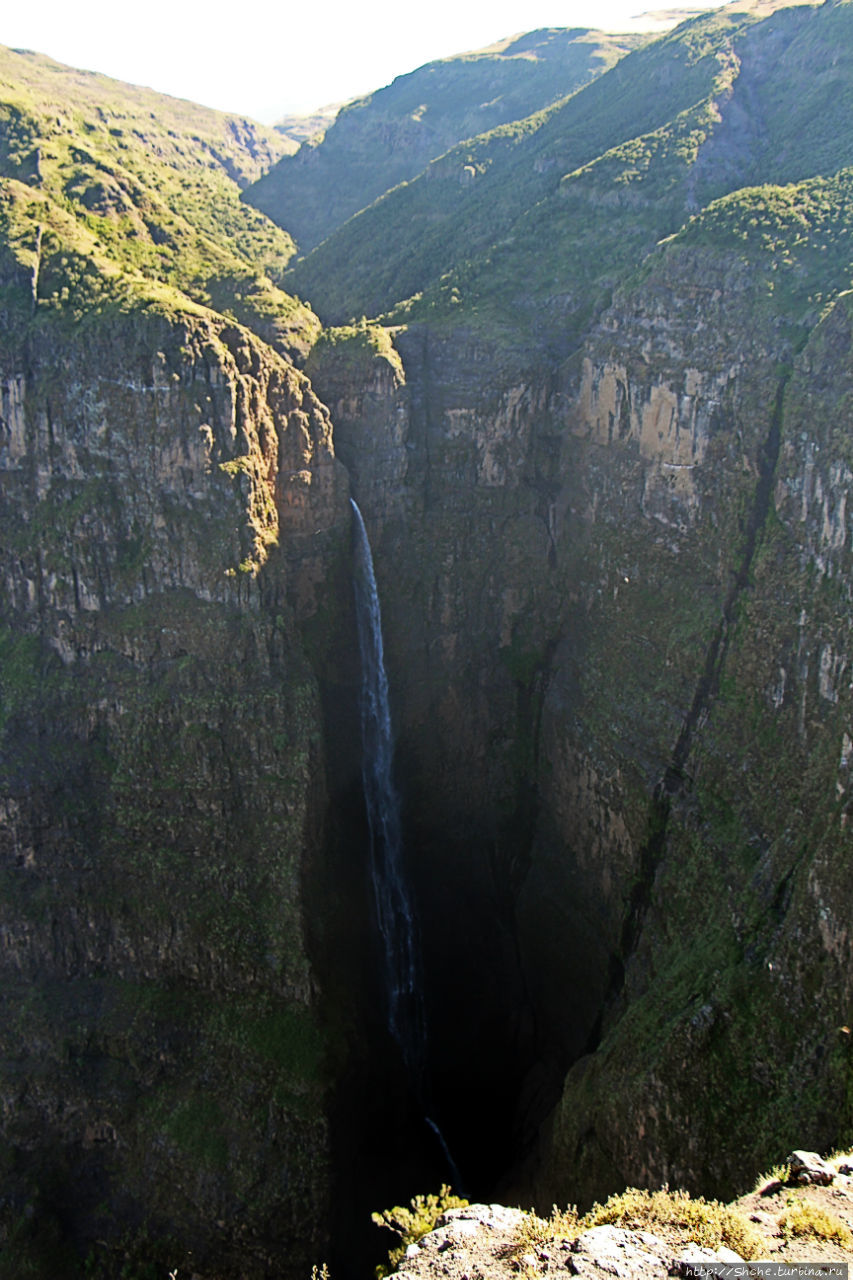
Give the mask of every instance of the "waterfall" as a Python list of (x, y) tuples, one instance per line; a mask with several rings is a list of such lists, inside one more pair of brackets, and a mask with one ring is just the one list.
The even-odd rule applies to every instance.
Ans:
[[(362, 775), (369, 834), (370, 871), (382, 949), (389, 1031), (400, 1049), (414, 1090), (425, 1110), (429, 1107), (426, 1074), (427, 1038), (421, 955), (416, 920), (404, 868), (400, 803), (393, 781), (393, 745), (387, 675), (385, 670), (380, 607), (369, 540), (359, 508), (351, 498), (354, 517), (354, 591), (362, 675), (361, 693)], [(440, 1128), (424, 1110), (424, 1121), (437, 1140), (455, 1186), (462, 1191), (462, 1179)]]
[(421, 959), (416, 920), (406, 879), (403, 856), (400, 804), (392, 777), (393, 747), (387, 676), (385, 672), (380, 607), (370, 546), (359, 507), (351, 498), (354, 517), (354, 583), (357, 624), (362, 666), (361, 709), (363, 789), (369, 830), (370, 871), (382, 949), (389, 1031), (400, 1049), (416, 1091), (422, 1094), (426, 1044), (426, 1033)]

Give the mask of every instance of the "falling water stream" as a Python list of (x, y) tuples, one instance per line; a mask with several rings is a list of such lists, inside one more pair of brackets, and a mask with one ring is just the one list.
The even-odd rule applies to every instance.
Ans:
[(369, 541), (358, 506), (352, 501), (355, 523), (355, 590), (357, 623), (362, 665), (361, 708), (363, 785), (369, 832), (370, 870), (382, 947), (389, 1030), (400, 1049), (415, 1086), (419, 1086), (423, 1075), (426, 1041), (420, 950), (417, 938), (417, 927), (403, 863), (400, 803), (392, 778), (393, 746), (387, 679), (384, 663), (380, 608)]
[(416, 917), (404, 866), (400, 802), (393, 780), (393, 743), (387, 677), (384, 662), (381, 615), (370, 545), (360, 510), (351, 498), (354, 517), (354, 583), (357, 625), (362, 666), (361, 709), (363, 786), (369, 833), (370, 872), (381, 944), (389, 1032), (400, 1049), (413, 1090), (424, 1109), (424, 1121), (437, 1138), (456, 1184), (460, 1186), (459, 1174), (438, 1124), (428, 1114), (426, 1070), (427, 1039), (422, 960)]

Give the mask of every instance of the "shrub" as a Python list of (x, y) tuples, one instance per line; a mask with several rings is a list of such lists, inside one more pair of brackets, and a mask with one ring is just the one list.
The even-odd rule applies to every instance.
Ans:
[(522, 1253), (531, 1252), (553, 1240), (567, 1239), (574, 1240), (581, 1230), (576, 1207), (571, 1205), (564, 1210), (559, 1210), (555, 1204), (549, 1218), (541, 1218), (531, 1211), (519, 1227), (517, 1237), (518, 1250)]
[(768, 1194), (787, 1184), (790, 1178), (790, 1166), (786, 1163), (775, 1165), (757, 1179), (754, 1188), (754, 1193)]
[(520, 1228), (518, 1239), (519, 1251), (523, 1252), (552, 1239), (574, 1239), (584, 1231), (600, 1225), (614, 1225), (637, 1230), (649, 1230), (673, 1242), (701, 1244), (715, 1249), (724, 1244), (747, 1259), (757, 1256), (762, 1246), (761, 1237), (740, 1213), (717, 1201), (707, 1201), (703, 1198), (694, 1199), (685, 1191), (670, 1192), (667, 1187), (654, 1192), (632, 1188), (608, 1199), (604, 1205), (597, 1204), (580, 1219), (573, 1207), (561, 1212), (555, 1207), (549, 1220), (532, 1215)]
[(716, 1200), (706, 1201), (702, 1196), (694, 1199), (682, 1189), (672, 1192), (667, 1188), (652, 1192), (632, 1188), (620, 1195), (610, 1197), (604, 1206), (596, 1205), (581, 1221), (581, 1231), (597, 1225), (612, 1224), (637, 1229), (645, 1229), (711, 1248), (726, 1245), (746, 1259), (754, 1257), (761, 1251), (762, 1239), (742, 1214)]
[(469, 1202), (453, 1194), (450, 1187), (444, 1183), (438, 1194), (420, 1195), (411, 1199), (409, 1208), (398, 1206), (371, 1214), (372, 1221), (378, 1226), (385, 1227), (395, 1233), (400, 1239), (400, 1244), (389, 1250), (388, 1264), (381, 1264), (375, 1269), (378, 1280), (393, 1273), (405, 1256), (406, 1250), (410, 1244), (414, 1243), (433, 1230), (441, 1214), (448, 1209), (467, 1206)]

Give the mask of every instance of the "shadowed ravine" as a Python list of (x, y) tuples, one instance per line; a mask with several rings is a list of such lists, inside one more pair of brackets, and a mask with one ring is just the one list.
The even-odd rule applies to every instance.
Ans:
[(362, 668), (361, 699), (362, 773), (369, 839), (370, 876), (381, 950), (389, 1033), (399, 1047), (413, 1096), (421, 1106), (427, 1128), (435, 1135), (455, 1187), (461, 1191), (462, 1177), (438, 1123), (431, 1115), (423, 965), (418, 922), (405, 867), (399, 797), (393, 779), (394, 747), (382, 633), (381, 611), (369, 540), (358, 505), (351, 499), (353, 518), (355, 608)]

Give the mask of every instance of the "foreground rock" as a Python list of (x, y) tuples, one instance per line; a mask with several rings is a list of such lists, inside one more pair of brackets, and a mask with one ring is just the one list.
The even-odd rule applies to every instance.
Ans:
[[(589, 1215), (612, 1219), (584, 1230), (573, 1214), (557, 1215), (547, 1223), (517, 1209), (481, 1204), (446, 1210), (431, 1233), (409, 1247), (397, 1273), (401, 1280), (497, 1280), (562, 1275), (594, 1279), (606, 1275), (622, 1280), (661, 1280), (673, 1276), (715, 1276), (731, 1265), (746, 1265), (755, 1260), (823, 1265), (853, 1261), (853, 1182), (848, 1174), (850, 1154), (824, 1159), (815, 1153), (794, 1151), (781, 1168), (782, 1177), (764, 1179), (752, 1193), (726, 1206), (714, 1202), (692, 1201), (681, 1192), (625, 1192)], [(708, 1241), (711, 1221), (716, 1221), (717, 1236), (737, 1244), (739, 1251), (719, 1242), (714, 1248), (693, 1238), (696, 1234)], [(797, 1183), (795, 1171), (810, 1167), (821, 1179)]]
[(696, 1266), (701, 1266), (705, 1275), (714, 1276), (713, 1266), (744, 1262), (740, 1256), (728, 1249), (713, 1250), (696, 1245), (679, 1248), (648, 1231), (635, 1231), (610, 1225), (595, 1227), (580, 1234), (574, 1241), (558, 1240), (531, 1249), (524, 1247), (519, 1233), (528, 1214), (498, 1205), (474, 1205), (445, 1212), (435, 1230), (410, 1247), (397, 1273), (400, 1278), (447, 1277), (451, 1280), (471, 1280), (537, 1274), (576, 1276), (594, 1278), (606, 1275), (622, 1280), (664, 1280), (671, 1275), (692, 1275)]
[(812, 1184), (829, 1186), (834, 1180), (835, 1172), (817, 1153), (802, 1151), (793, 1151), (787, 1161), (790, 1172), (790, 1182), (800, 1185)]

